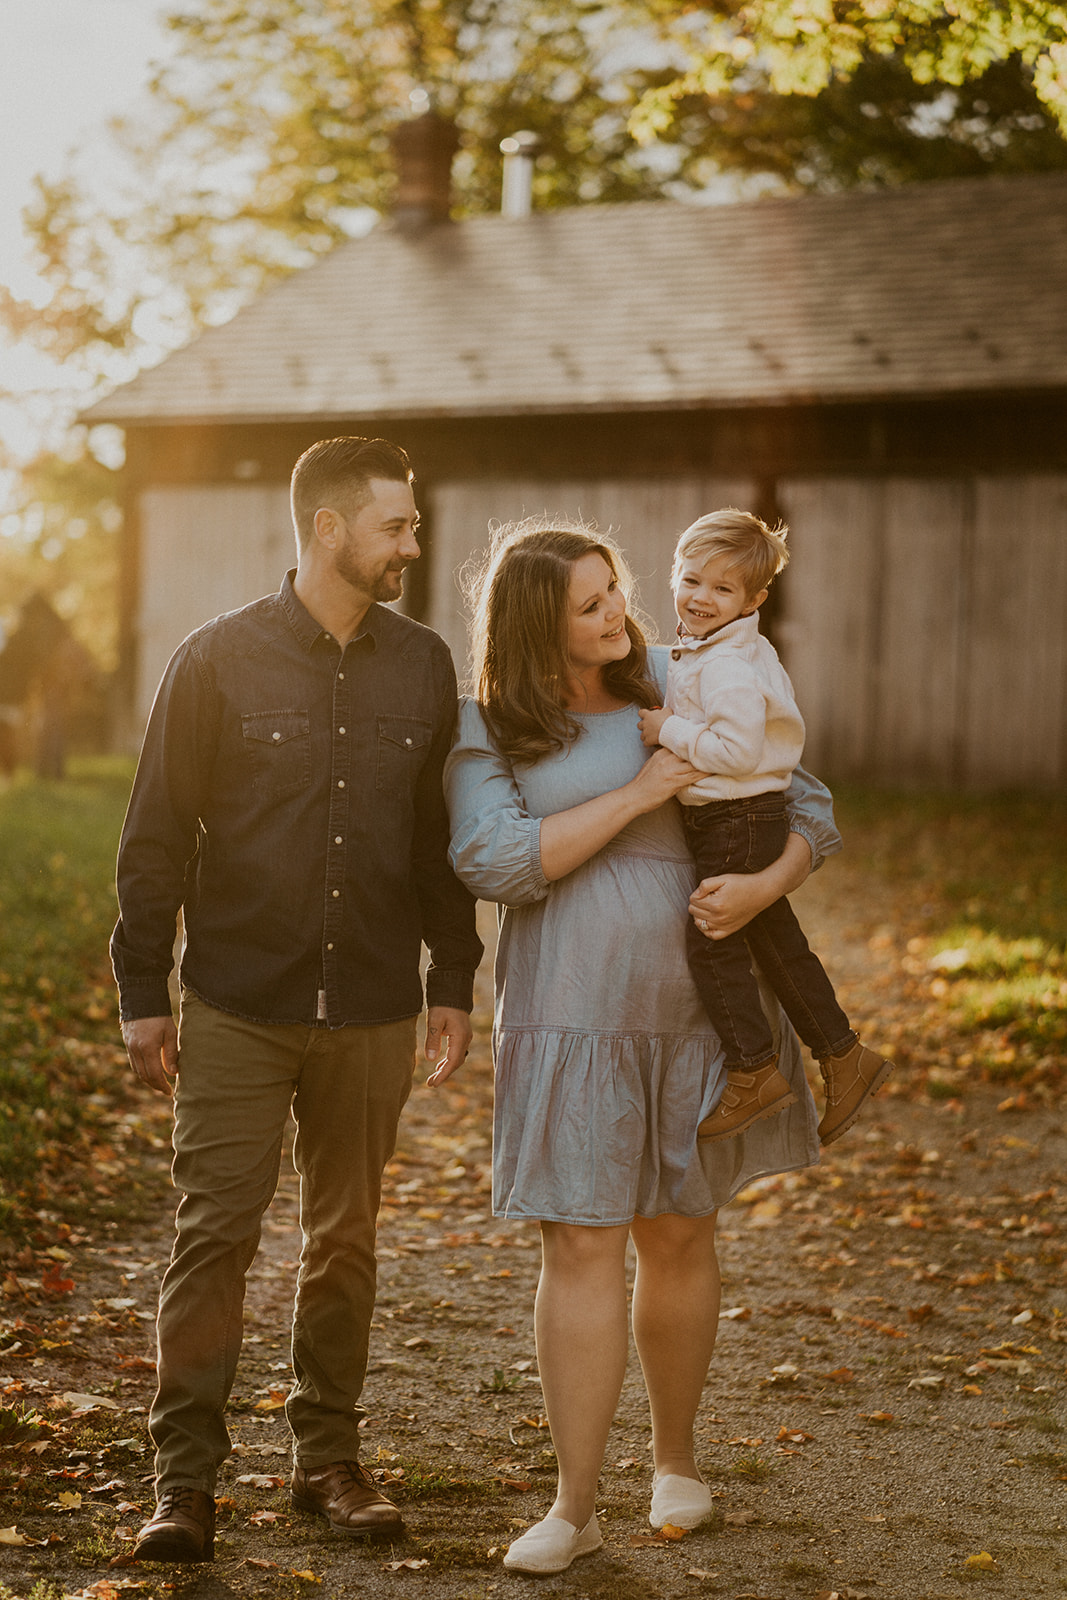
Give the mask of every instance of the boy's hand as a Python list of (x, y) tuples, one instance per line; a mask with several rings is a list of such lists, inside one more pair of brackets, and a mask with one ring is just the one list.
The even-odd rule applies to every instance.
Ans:
[(664, 722), (671, 714), (669, 708), (654, 708), (643, 710), (639, 716), (639, 726), (643, 744), (648, 747), (656, 747), (659, 743), (659, 733)]

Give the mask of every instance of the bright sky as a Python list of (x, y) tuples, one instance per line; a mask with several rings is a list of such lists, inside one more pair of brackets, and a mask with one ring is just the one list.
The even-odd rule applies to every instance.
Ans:
[[(21, 298), (35, 298), (41, 287), (32, 270), (20, 212), (32, 197), (32, 178), (37, 171), (53, 177), (62, 170), (67, 152), (90, 141), (112, 115), (131, 109), (148, 80), (151, 63), (168, 52), (171, 40), (159, 21), (165, 8), (163, 0), (0, 0), (0, 281)], [(19, 392), (53, 387), (57, 370), (41, 357), (4, 347), (0, 335), (0, 389)], [(0, 399), (0, 436), (16, 451), (31, 449), (48, 409), (47, 400), (29, 398), (21, 405)]]

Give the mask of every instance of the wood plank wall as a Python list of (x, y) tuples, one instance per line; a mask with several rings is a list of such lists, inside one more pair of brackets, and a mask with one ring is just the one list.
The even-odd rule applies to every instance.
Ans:
[[(778, 482), (778, 501), (790, 527), (791, 562), (781, 584), (778, 641), (808, 726), (807, 764), (828, 778), (857, 777), (898, 785), (980, 789), (1064, 789), (1067, 771), (1067, 476), (1060, 473), (979, 477), (791, 478)], [(447, 638), (463, 678), (468, 648), (458, 573), (471, 552), (485, 547), (490, 523), (530, 514), (580, 514), (613, 532), (635, 569), (641, 606), (667, 638), (674, 629), (667, 579), (676, 535), (700, 514), (725, 504), (753, 505), (756, 487), (745, 479), (690, 477), (674, 479), (534, 480), (486, 479), (430, 484), (423, 493), (430, 534), (427, 621)], [(284, 486), (242, 485), (153, 487), (143, 495), (144, 579), (138, 619), (137, 721), (143, 727), (159, 677), (181, 638), (210, 618), (275, 589), (295, 554)]]
[(1044, 474), (964, 479), (797, 479), (779, 483), (778, 497), (790, 527), (791, 561), (783, 589), (782, 652), (808, 724), (807, 763), (830, 777), (862, 777), (888, 783), (974, 789), (1063, 788), (1067, 766), (1067, 477)]
[(143, 728), (160, 678), (174, 650), (188, 634), (208, 620), (276, 590), (286, 570), (296, 563), (287, 489), (276, 485), (167, 486), (148, 490), (140, 497), (143, 544), (142, 586), (137, 624), (139, 650), (136, 703), (137, 726)]
[(460, 574), (471, 553), (486, 549), (491, 524), (537, 515), (581, 517), (612, 533), (627, 558), (637, 582), (638, 611), (651, 621), (662, 640), (674, 632), (674, 614), (669, 588), (671, 560), (678, 534), (700, 515), (729, 504), (751, 505), (755, 491), (752, 483), (744, 479), (688, 477), (675, 479), (531, 480), (482, 479), (435, 485), (430, 494), (431, 559), (428, 622), (449, 641), (462, 680), (468, 658), (465, 615)]

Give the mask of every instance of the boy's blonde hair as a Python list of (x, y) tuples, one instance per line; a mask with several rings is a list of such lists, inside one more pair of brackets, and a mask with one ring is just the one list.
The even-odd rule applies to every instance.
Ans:
[(719, 556), (730, 555), (729, 569), (738, 569), (749, 598), (768, 588), (772, 580), (787, 564), (789, 556), (786, 546), (787, 527), (780, 523), (773, 529), (752, 513), (729, 507), (699, 518), (680, 537), (676, 548), (672, 572), (672, 585), (677, 586), (683, 564), (698, 560), (702, 567)]

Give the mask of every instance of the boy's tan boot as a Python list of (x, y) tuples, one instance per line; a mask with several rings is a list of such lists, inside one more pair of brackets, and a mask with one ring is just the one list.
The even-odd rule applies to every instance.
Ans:
[(722, 1096), (715, 1110), (697, 1126), (698, 1140), (716, 1140), (740, 1134), (757, 1121), (777, 1113), (796, 1101), (796, 1096), (777, 1066), (778, 1056), (774, 1057), (763, 1066), (751, 1072), (730, 1071)]
[(826, 1090), (826, 1104), (823, 1118), (818, 1127), (819, 1139), (824, 1146), (832, 1143), (846, 1132), (856, 1120), (866, 1099), (882, 1085), (893, 1069), (894, 1063), (880, 1056), (857, 1041), (845, 1056), (820, 1058), (819, 1066)]

